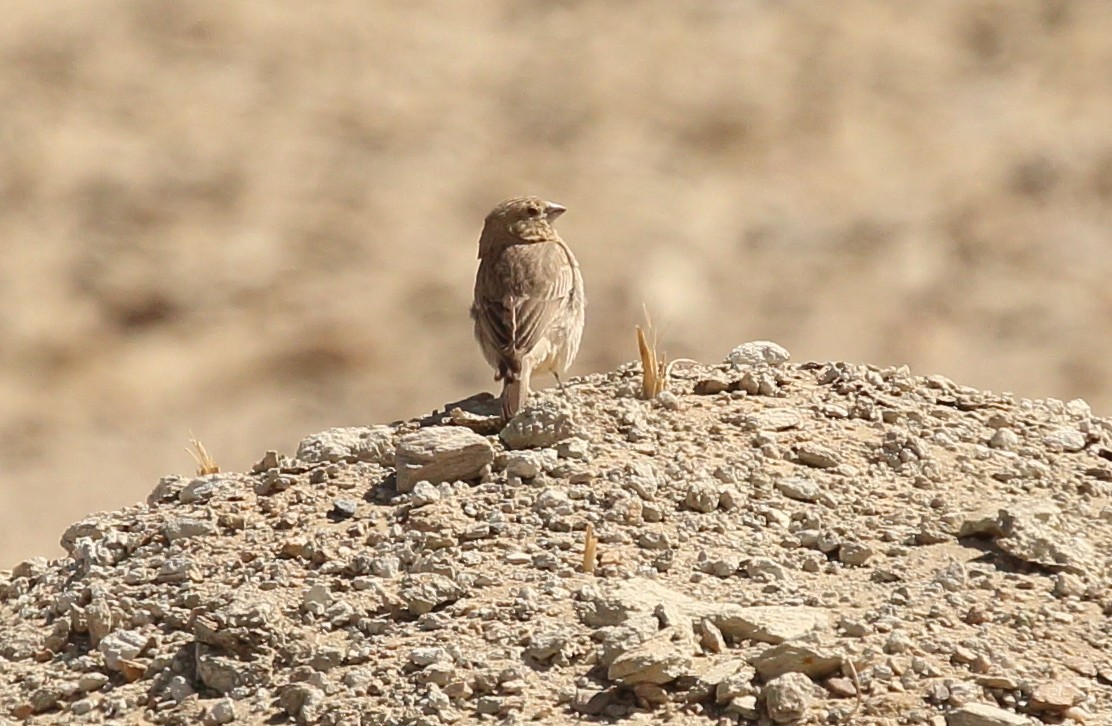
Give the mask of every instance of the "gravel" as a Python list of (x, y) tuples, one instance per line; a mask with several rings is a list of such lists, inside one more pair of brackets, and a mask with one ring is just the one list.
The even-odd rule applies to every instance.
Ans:
[[(1019, 400), (896, 369), (838, 363), (793, 363), (781, 347), (762, 342), (736, 347), (725, 364), (676, 367), (666, 401), (639, 401), (637, 365), (566, 382), (564, 390), (543, 391), (504, 429), (479, 403), (392, 425), (330, 430), (304, 439), (293, 458), (268, 451), (251, 472), (162, 478), (145, 504), (87, 517), (62, 534), (65, 558), (27, 560), (0, 575), (0, 716), (39, 725), (66, 722), (408, 724), (499, 722), (575, 723), (586, 714), (613, 721), (637, 716), (677, 723), (1025, 724), (1098, 721), (1111, 710), (1112, 425), (1080, 402)], [(598, 544), (585, 572), (584, 544), (588, 527)]]

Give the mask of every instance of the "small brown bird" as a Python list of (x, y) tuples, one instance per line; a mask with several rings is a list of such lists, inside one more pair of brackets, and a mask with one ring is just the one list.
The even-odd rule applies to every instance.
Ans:
[(471, 312), (475, 335), (489, 364), (496, 369), (495, 380), (503, 380), (501, 399), (503, 416), (508, 419), (522, 409), (530, 391), (530, 380), (533, 373), (552, 372), (557, 379), (570, 365), (578, 350), (584, 322), (584, 287), (577, 259), (552, 226), (552, 222), (565, 211), (565, 207), (532, 196), (504, 200), (487, 215), (479, 241), (479, 263)]

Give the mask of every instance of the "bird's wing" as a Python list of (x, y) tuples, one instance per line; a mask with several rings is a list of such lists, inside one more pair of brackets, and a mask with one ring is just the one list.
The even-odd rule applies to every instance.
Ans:
[(507, 369), (516, 372), (520, 370), (521, 357), (538, 345), (574, 291), (574, 273), (572, 267), (566, 264), (557, 265), (557, 272), (546, 279), (532, 280), (530, 284), (498, 299), (487, 297), (477, 298), (472, 309), (477, 334), (497, 350)]
[(574, 289), (574, 280), (573, 269), (567, 265), (560, 265), (558, 274), (552, 279), (548, 280), (516, 301), (514, 348), (522, 353), (532, 350), (549, 330), (553, 322), (563, 311)]

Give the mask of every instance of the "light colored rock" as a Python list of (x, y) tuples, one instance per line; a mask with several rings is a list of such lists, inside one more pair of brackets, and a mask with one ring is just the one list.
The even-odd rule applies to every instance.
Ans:
[(1008, 507), (1000, 510), (999, 523), (1003, 535), (996, 540), (997, 546), (1007, 553), (1022, 560), (1045, 567), (1062, 567), (1074, 572), (1085, 572), (1092, 567), (1095, 557), (1095, 551), (1082, 532), (1068, 531), (1064, 525), (1059, 524), (1057, 516), (1047, 520), (1025, 509)]
[(984, 675), (974, 678), (975, 683), (986, 688), (1008, 691), (1018, 690), (1020, 684), (1013, 678), (1007, 676), (997, 675)]
[(821, 646), (803, 643), (785, 642), (769, 648), (750, 658), (749, 662), (754, 666), (761, 677), (767, 681), (786, 673), (795, 672), (801, 673), (813, 679), (820, 679), (832, 674), (840, 668), (842, 661), (841, 656), (833, 651)]
[(756, 721), (760, 716), (757, 696), (753, 695), (744, 695), (733, 699), (726, 705), (724, 710), (728, 713), (733, 713), (748, 721)]
[(620, 656), (638, 647), (643, 643), (660, 634), (659, 621), (654, 615), (641, 615), (628, 619), (622, 625), (604, 627), (595, 632), (593, 637), (600, 642), (597, 655), (598, 662), (602, 667), (607, 668)]
[(106, 635), (101, 639), (98, 648), (104, 658), (106, 667), (114, 671), (122, 671), (124, 661), (131, 661), (138, 657), (150, 644), (150, 637), (136, 630), (117, 630)]
[(795, 451), (796, 457), (800, 463), (814, 468), (823, 469), (827, 469), (837, 467), (840, 462), (836, 453), (824, 446), (813, 442), (808, 442), (798, 446)]
[(946, 716), (947, 726), (1032, 726), (1038, 722), (1025, 716), (987, 704), (979, 703), (972, 703), (964, 705), (949, 712)]
[(752, 683), (756, 677), (756, 670), (742, 659), (733, 659), (724, 662), (715, 668), (703, 674), (700, 678), (709, 683), (713, 683), (715, 700), (719, 705), (729, 702), (742, 695), (758, 695), (759, 689)]
[(747, 562), (745, 566), (746, 574), (751, 578), (758, 581), (767, 582), (783, 582), (789, 580), (790, 578), (786, 569), (773, 559), (766, 557), (754, 557)]
[(966, 513), (959, 528), (958, 537), (982, 536), (997, 537), (1003, 534), (999, 519), (999, 507), (992, 507)]
[(752, 341), (740, 345), (731, 350), (727, 356), (726, 361), (736, 367), (749, 366), (764, 364), (770, 366), (782, 365), (790, 360), (790, 354), (785, 348), (771, 341)]
[(508, 455), (506, 462), (506, 471), (508, 475), (515, 476), (524, 480), (532, 480), (542, 473), (550, 470), (559, 463), (555, 449), (549, 448), (544, 449), (524, 450)]
[(85, 616), (86, 626), (90, 636), (91, 644), (95, 647), (99, 646), (100, 642), (111, 632), (115, 624), (115, 619), (110, 605), (106, 597), (98, 594), (93, 596), (85, 609)]
[(662, 637), (657, 637), (620, 655), (611, 664), (607, 672), (608, 679), (619, 684), (629, 686), (641, 683), (666, 684), (690, 671), (692, 663), (690, 643), (677, 643)]
[(700, 638), (700, 643), (705, 650), (711, 653), (722, 653), (726, 651), (726, 644), (722, 633), (719, 629), (711, 620), (705, 618), (699, 621), (698, 631)]
[(72, 703), (69, 710), (75, 715), (84, 715), (92, 711), (96, 706), (96, 700), (92, 698), (83, 698)]
[(450, 657), (445, 649), (436, 647), (420, 647), (411, 650), (409, 659), (412, 664), (419, 667), (424, 667), (439, 662), (445, 662), (450, 661)]
[(1029, 700), (1031, 710), (1039, 712), (1061, 713), (1072, 707), (1081, 704), (1085, 699), (1085, 693), (1071, 684), (1061, 681), (1054, 681), (1039, 684), (1031, 689)]
[(395, 463), (397, 470), (397, 488), (399, 492), (410, 492), (418, 481), (427, 481), (433, 484), (476, 478), (484, 468), (493, 462), (493, 448), (487, 439), (465, 428), (432, 426), (404, 436), (399, 440), (395, 454)]
[(84, 673), (79, 677), (77, 683), (78, 689), (85, 692), (96, 691), (108, 683), (109, 677), (103, 673), (96, 671)]
[(413, 485), (411, 502), (416, 507), (424, 506), (441, 500), (441, 494), (437, 487), (430, 482), (422, 480)]
[(250, 490), (254, 487), (254, 479), (241, 474), (231, 473), (216, 473), (197, 477), (189, 481), (179, 492), (178, 498), (181, 503), (186, 504), (203, 501), (208, 501), (219, 495), (224, 498), (235, 495), (239, 492)]
[(796, 409), (784, 408), (782, 409), (768, 409), (747, 417), (745, 424), (748, 429), (758, 431), (782, 431), (799, 428), (803, 422), (803, 417)]
[(684, 501), (685, 507), (691, 510), (704, 513), (712, 512), (718, 508), (720, 497), (718, 485), (709, 481), (697, 481), (689, 484)]
[(803, 606), (761, 606), (747, 607), (725, 604), (711, 611), (707, 617), (727, 638), (751, 640), (773, 644), (777, 644), (796, 639), (813, 632), (829, 630), (831, 626), (828, 614), (819, 608)]
[(314, 723), (319, 720), (326, 697), (322, 689), (308, 683), (300, 682), (287, 684), (279, 690), (279, 701), (287, 714), (303, 723)]
[(169, 679), (163, 692), (175, 703), (180, 703), (196, 692), (189, 680), (180, 675), (174, 675)]
[(204, 719), (206, 723), (217, 724), (224, 724), (232, 722), (236, 719), (235, 703), (231, 698), (222, 698), (209, 706)]
[(418, 573), (404, 578), (401, 589), (400, 595), (409, 612), (415, 615), (420, 615), (430, 612), (439, 605), (454, 601), (463, 595), (464, 589), (446, 576), (430, 573)]
[(872, 548), (862, 542), (850, 540), (842, 542), (838, 552), (839, 560), (844, 564), (848, 566), (855, 567), (862, 566), (875, 554)]
[(1045, 499), (1021, 502), (1012, 502), (1002, 507), (967, 514), (958, 532), (961, 537), (977, 535), (995, 537), (998, 548), (1019, 559), (1045, 567), (1059, 567), (1077, 573), (1085, 573), (1092, 569), (1096, 553), (1084, 532), (1076, 531), (1063, 523), (1059, 507), (1053, 502)]
[(789, 672), (772, 679), (762, 691), (769, 716), (774, 723), (788, 723), (803, 719), (814, 700), (814, 686), (807, 676), (798, 672)]
[(551, 447), (563, 440), (572, 437), (575, 432), (571, 408), (563, 401), (548, 399), (535, 406), (528, 405), (513, 418), (500, 433), (500, 438), (509, 449), (522, 449)]
[(805, 606), (764, 606), (744, 607), (737, 604), (699, 601), (653, 580), (641, 578), (632, 578), (594, 588), (585, 588), (575, 606), (582, 622), (591, 627), (613, 626), (660, 611), (667, 611), (688, 619), (694, 625), (705, 619), (727, 638), (738, 640), (753, 640), (775, 644), (799, 638), (810, 633), (830, 631), (831, 625), (828, 614), (823, 609)]
[(190, 480), (179, 475), (169, 475), (161, 478), (149, 495), (146, 500), (147, 504), (151, 506), (155, 506), (160, 503), (164, 503), (177, 500), (181, 491)]
[(709, 372), (695, 383), (693, 391), (695, 395), (715, 395), (728, 390), (730, 386), (730, 378), (724, 373), (718, 370), (714, 370)]
[(304, 611), (318, 616), (323, 614), (331, 605), (333, 601), (330, 589), (327, 585), (318, 583), (311, 586), (305, 589), (302, 594), (302, 607)]
[(813, 502), (818, 499), (821, 493), (819, 486), (811, 479), (803, 477), (790, 477), (777, 481), (776, 486), (779, 491), (785, 496), (791, 499), (806, 502)]
[(547, 631), (535, 634), (530, 637), (529, 645), (524, 648), (523, 652), (524, 656), (543, 663), (552, 659), (568, 646), (568, 634), (564, 631), (557, 630), (555, 631)]
[(989, 441), (989, 446), (995, 449), (1010, 451), (1014, 450), (1019, 446), (1020, 440), (1018, 435), (1014, 430), (1004, 427), (996, 430)]
[(333, 428), (308, 436), (299, 443), (296, 456), (298, 460), (309, 463), (331, 463), (343, 461), (351, 462), (360, 461), (375, 463), (384, 466), (393, 466), (394, 442), (395, 431), (387, 426)]
[(213, 535), (217, 530), (216, 524), (211, 520), (200, 517), (170, 517), (163, 526), (163, 535), (172, 542), (178, 540)]
[(1086, 441), (1084, 434), (1076, 429), (1063, 427), (1053, 430), (1044, 436), (1043, 443), (1049, 450), (1057, 452), (1075, 452), (1079, 451), (1085, 447)]

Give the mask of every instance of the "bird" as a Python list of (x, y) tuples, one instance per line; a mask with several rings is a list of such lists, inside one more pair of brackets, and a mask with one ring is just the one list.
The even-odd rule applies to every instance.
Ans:
[(470, 310), (475, 335), (485, 359), (495, 370), (494, 381), (502, 380), (501, 411), (504, 419), (509, 420), (523, 408), (530, 393), (531, 378), (536, 374), (551, 372), (562, 387), (560, 375), (568, 369), (577, 354), (584, 325), (585, 297), (583, 280), (577, 258), (553, 227), (553, 222), (567, 210), (564, 206), (533, 196), (522, 196), (503, 200), (486, 216), (478, 244), (479, 263), (476, 275), (473, 303)]

